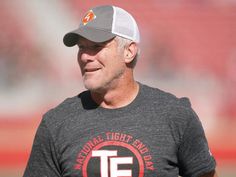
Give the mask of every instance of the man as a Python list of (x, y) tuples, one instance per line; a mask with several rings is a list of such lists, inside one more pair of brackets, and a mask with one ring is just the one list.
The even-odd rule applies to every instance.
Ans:
[(46, 113), (37, 131), (29, 161), (24, 174), (25, 177), (32, 176), (48, 177), (57, 176), (73, 176), (90, 177), (94, 176), (109, 177), (155, 177), (176, 177), (180, 175), (188, 177), (215, 177), (215, 161), (209, 150), (202, 126), (197, 116), (191, 108), (190, 103), (187, 98), (179, 99), (172, 95), (155, 88), (148, 87), (134, 80), (133, 72), (139, 52), (138, 44), (140, 40), (138, 27), (133, 17), (123, 9), (112, 6), (100, 6), (89, 10), (82, 20), (78, 29), (65, 35), (64, 42), (66, 46), (78, 45), (78, 61), (83, 78), (83, 82), (87, 90), (75, 97), (69, 98), (55, 108)]

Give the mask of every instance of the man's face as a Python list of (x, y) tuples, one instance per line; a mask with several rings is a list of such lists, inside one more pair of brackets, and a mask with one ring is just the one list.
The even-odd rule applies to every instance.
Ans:
[(81, 71), (83, 78), (84, 86), (89, 90), (93, 91), (97, 91), (111, 88), (116, 85), (114, 84), (121, 79), (126, 69), (126, 65), (124, 61), (124, 51), (118, 48), (117, 42), (115, 39), (102, 43), (96, 43), (83, 38), (81, 38), (78, 44), (79, 48), (78, 57), (78, 61)]

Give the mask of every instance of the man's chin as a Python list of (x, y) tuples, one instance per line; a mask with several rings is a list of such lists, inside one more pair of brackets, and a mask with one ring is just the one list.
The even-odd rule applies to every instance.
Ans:
[(97, 85), (93, 84), (84, 84), (85, 88), (90, 91), (95, 93), (104, 94), (102, 93), (106, 92), (106, 88), (103, 86), (96, 84)]
[(95, 91), (100, 89), (98, 88), (100, 88), (98, 84), (87, 82), (85, 80), (84, 84), (85, 88), (91, 91)]

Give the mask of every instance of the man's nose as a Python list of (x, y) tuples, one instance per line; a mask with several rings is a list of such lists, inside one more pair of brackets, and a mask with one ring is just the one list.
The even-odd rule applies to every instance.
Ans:
[(94, 54), (90, 51), (86, 50), (83, 50), (79, 51), (79, 57), (82, 62), (84, 62), (93, 61), (94, 59)]

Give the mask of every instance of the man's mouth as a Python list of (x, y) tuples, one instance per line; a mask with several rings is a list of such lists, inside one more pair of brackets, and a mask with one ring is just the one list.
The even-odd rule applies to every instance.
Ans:
[(90, 73), (95, 72), (101, 69), (99, 68), (85, 68), (84, 71), (86, 73)]

